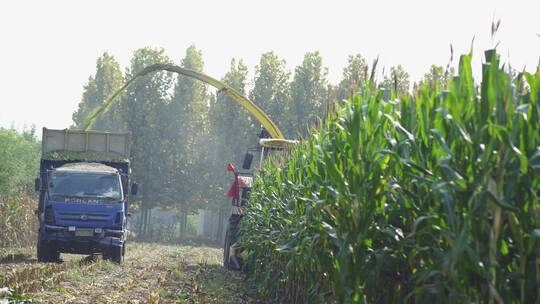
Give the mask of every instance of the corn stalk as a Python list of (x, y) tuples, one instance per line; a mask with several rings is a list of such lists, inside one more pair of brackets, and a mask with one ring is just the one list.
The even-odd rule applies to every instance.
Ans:
[(476, 85), (472, 76), (472, 53), (460, 56), (459, 73), (443, 85), (425, 85), (417, 89), (413, 96), (401, 96), (397, 99), (383, 100), (384, 94), (369, 81), (347, 104), (338, 106), (314, 134), (284, 160), (267, 163), (256, 180), (241, 228), (241, 242), (247, 252), (247, 273), (261, 285), (263, 292), (284, 302), (305, 303), (319, 302), (352, 303), (448, 303), (477, 302), (481, 303), (536, 302), (540, 299), (540, 222), (539, 218), (540, 174), (540, 72), (516, 74), (501, 68), (496, 50), (488, 50), (480, 84)]

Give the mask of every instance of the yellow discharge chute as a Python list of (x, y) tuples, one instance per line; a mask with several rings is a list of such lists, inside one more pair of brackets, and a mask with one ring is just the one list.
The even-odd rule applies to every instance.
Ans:
[(221, 92), (225, 94), (245, 108), (254, 118), (258, 120), (269, 133), (272, 138), (277, 139), (285, 139), (282, 133), (274, 122), (255, 104), (232, 88), (217, 80), (202, 73), (171, 64), (153, 64), (145, 68), (128, 81), (112, 95), (98, 108), (90, 115), (86, 119), (83, 126), (84, 130), (88, 129), (99, 115), (107, 110), (110, 105), (115, 101), (117, 96), (139, 77), (143, 76), (156, 71), (167, 71), (176, 73), (197, 79), (210, 85), (216, 88)]

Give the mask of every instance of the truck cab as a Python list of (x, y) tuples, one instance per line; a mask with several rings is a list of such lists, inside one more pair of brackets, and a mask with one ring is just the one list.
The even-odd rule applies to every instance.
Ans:
[[(127, 233), (126, 226), (129, 203), (129, 189), (128, 134), (122, 134), (87, 131), (43, 129), (42, 149), (43, 147), (39, 178), (36, 181), (36, 190), (40, 192), (38, 209), (39, 225), (37, 252), (39, 262), (59, 262), (61, 253), (88, 254), (102, 253), (105, 259), (119, 263), (123, 261)], [(134, 185), (131, 189), (131, 194), (135, 194), (138, 186)]]

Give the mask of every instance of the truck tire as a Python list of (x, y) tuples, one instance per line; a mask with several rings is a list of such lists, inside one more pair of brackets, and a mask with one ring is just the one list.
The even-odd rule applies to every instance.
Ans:
[(124, 259), (123, 250), (124, 252), (123, 246), (121, 247), (114, 246), (109, 248), (108, 248), (103, 256), (105, 260), (109, 260), (113, 262), (121, 265)]
[(60, 257), (60, 252), (55, 249), (57, 248), (53, 247), (50, 247), (49, 250), (50, 250), (49, 255), (50, 253), (50, 262), (56, 263), (60, 263), (61, 262)]
[(47, 262), (48, 260), (47, 250), (45, 248), (41, 240), (38, 240), (37, 246), (37, 261), (40, 263)]
[(44, 263), (53, 262), (59, 262), (60, 260), (60, 254), (53, 245), (47, 242), (40, 240), (38, 240), (37, 249), (37, 256), (38, 262)]

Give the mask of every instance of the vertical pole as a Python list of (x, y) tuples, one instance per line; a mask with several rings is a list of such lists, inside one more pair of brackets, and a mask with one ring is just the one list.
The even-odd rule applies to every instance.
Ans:
[(262, 166), (263, 161), (264, 157), (264, 154), (265, 150), (263, 145), (261, 152), (261, 156), (260, 159), (259, 168), (263, 167)]

